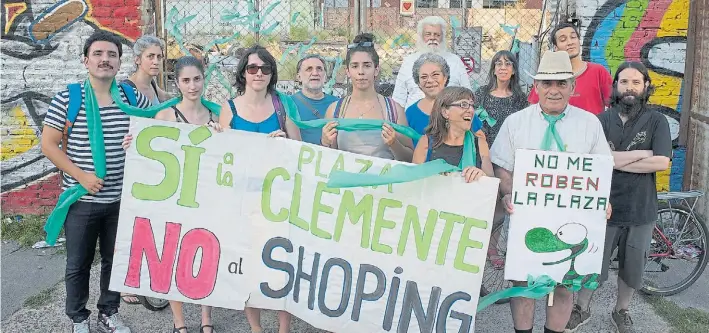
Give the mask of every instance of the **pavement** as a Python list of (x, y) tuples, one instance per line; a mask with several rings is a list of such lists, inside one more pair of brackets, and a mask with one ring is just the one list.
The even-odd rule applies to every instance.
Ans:
[[(3, 244), (2, 255), (2, 332), (71, 332), (70, 324), (64, 313), (65, 291), (63, 281), (64, 257), (61, 253), (50, 255), (50, 251), (14, 248), (9, 244)], [(170, 309), (152, 312), (139, 305), (128, 305), (122, 304), (120, 313), (124, 320), (132, 328), (133, 332), (169, 332), (172, 326)], [(576, 332), (581, 333), (599, 333), (612, 332), (612, 325), (610, 321), (610, 308), (614, 305), (615, 279), (612, 275), (608, 282), (598, 289), (592, 305), (592, 319)], [(513, 332), (509, 305), (491, 305), (476, 315), (475, 332)], [(641, 297), (635, 297), (631, 306), (634, 323), (638, 332), (651, 333), (667, 333), (671, 332), (666, 322), (652, 311), (652, 307)], [(213, 320), (218, 332), (233, 332), (246, 333), (250, 332), (246, 319), (242, 311), (223, 309), (214, 309)], [(703, 309), (707, 307), (706, 297), (709, 286), (709, 273), (705, 272), (703, 277), (692, 288), (681, 294), (670, 298), (681, 306), (691, 306)], [(194, 305), (185, 305), (185, 313), (190, 332), (199, 332), (200, 312), (199, 307)], [(95, 305), (99, 287), (98, 274), (99, 267), (95, 265), (92, 269), (91, 282), (91, 297), (89, 301), (89, 309), (96, 313)], [(54, 286), (55, 286), (43, 303), (36, 307), (22, 306), (24, 299)], [(324, 333), (295, 317), (292, 328), (292, 333)], [(544, 310), (547, 302), (537, 301), (534, 332), (543, 332)], [(277, 324), (275, 311), (264, 311), (262, 321), (265, 329), (276, 332)], [(91, 318), (95, 324), (95, 316)]]

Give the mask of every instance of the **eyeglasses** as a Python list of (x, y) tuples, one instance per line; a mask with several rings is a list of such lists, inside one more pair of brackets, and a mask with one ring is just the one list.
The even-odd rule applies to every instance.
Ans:
[(513, 65), (514, 64), (510, 62), (506, 62), (498, 61), (494, 63), (496, 67), (512, 67)]
[(246, 66), (246, 71), (250, 74), (254, 75), (257, 74), (258, 70), (261, 70), (262, 74), (265, 75), (270, 75), (272, 72), (272, 67), (269, 65), (264, 65), (260, 66), (253, 64), (251, 64)]
[(459, 103), (449, 104), (449, 106), (456, 106), (465, 109), (474, 108), (474, 106), (472, 103), (466, 102), (461, 102)]
[(363, 47), (374, 47), (374, 43), (372, 42), (359, 42), (361, 43), (356, 43), (350, 44), (346, 47), (349, 49), (355, 48), (360, 46)]

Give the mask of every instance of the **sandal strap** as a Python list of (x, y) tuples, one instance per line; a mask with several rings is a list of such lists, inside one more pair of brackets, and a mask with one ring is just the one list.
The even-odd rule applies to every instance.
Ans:
[(204, 333), (204, 329), (207, 328), (211, 328), (213, 333), (214, 331), (214, 326), (212, 325), (202, 325), (200, 329), (200, 333)]
[(178, 328), (174, 327), (173, 332), (174, 333), (180, 333), (180, 331), (185, 330), (183, 331), (187, 332), (187, 327), (182, 326), (184, 327), (180, 327)]

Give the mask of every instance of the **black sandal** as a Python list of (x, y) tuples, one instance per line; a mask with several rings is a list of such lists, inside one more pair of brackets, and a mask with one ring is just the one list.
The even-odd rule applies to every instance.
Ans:
[(212, 325), (202, 325), (200, 328), (200, 333), (205, 333), (204, 330), (206, 328), (211, 328), (212, 332), (213, 333), (215, 333), (214, 328), (214, 326)]
[(182, 333), (183, 329), (185, 333), (187, 333), (187, 329), (188, 328), (184, 327), (177, 328), (173, 326), (173, 333)]

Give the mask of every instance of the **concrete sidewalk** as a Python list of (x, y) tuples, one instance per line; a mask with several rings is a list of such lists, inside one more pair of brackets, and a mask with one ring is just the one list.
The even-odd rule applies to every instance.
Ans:
[[(49, 301), (37, 309), (24, 308), (18, 311), (2, 322), (2, 331), (27, 333), (36, 332), (71, 332), (69, 321), (64, 314), (64, 305), (65, 295), (64, 286), (61, 282), (52, 293)], [(172, 325), (170, 309), (152, 313), (140, 305), (121, 305), (121, 314), (125, 322), (129, 324), (134, 333), (163, 333), (171, 332)], [(615, 278), (612, 276), (606, 284), (597, 291), (592, 307), (593, 316), (590, 322), (577, 331), (581, 333), (601, 333), (612, 332), (613, 327), (610, 321), (610, 309), (614, 306)], [(492, 305), (477, 315), (475, 332), (499, 332), (503, 333), (514, 332), (510, 314), (509, 305)], [(654, 313), (650, 305), (643, 301), (642, 297), (635, 297), (632, 307), (633, 319), (638, 332), (649, 333), (670, 333), (667, 323)], [(214, 309), (213, 318), (217, 331), (221, 333), (231, 332), (246, 333), (250, 332), (246, 319), (242, 311)], [(199, 306), (186, 305), (185, 312), (190, 332), (198, 332), (200, 317)], [(96, 296), (98, 295), (98, 265), (92, 268), (90, 308), (95, 314)], [(298, 319), (294, 319), (292, 333), (319, 333), (323, 332)], [(264, 328), (275, 330), (277, 326), (275, 311), (264, 311), (262, 320)], [(535, 332), (543, 332), (543, 325), (545, 302), (538, 301)], [(90, 319), (95, 325), (95, 315)]]

